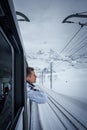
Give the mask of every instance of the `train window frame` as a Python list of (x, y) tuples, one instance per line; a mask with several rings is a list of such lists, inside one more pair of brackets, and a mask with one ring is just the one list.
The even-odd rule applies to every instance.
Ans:
[[(13, 86), (12, 84), (13, 89), (12, 93), (13, 97), (12, 100), (13, 100), (12, 104), (13, 104), (12, 112), (13, 110), (12, 118), (12, 122), (10, 122), (6, 128), (7, 129), (14, 129), (18, 127), (20, 124), (21, 123), (23, 127), (23, 130), (27, 130), (29, 126), (28, 117), (29, 110), (27, 108), (27, 98), (26, 81), (26, 57), (25, 55), (23, 46), (20, 31), (19, 26), (17, 20), (14, 6), (13, 1), (6, 0), (8, 1), (0, 1), (0, 5), (2, 10), (4, 14), (4, 15), (0, 16), (0, 28), (6, 39), (12, 47), (13, 51), (12, 66), (12, 80)], [(17, 130), (19, 129), (15, 129)], [(20, 118), (21, 117), (23, 118)], [(22, 119), (24, 120), (21, 120)], [(21, 121), (23, 122), (20, 122)]]
[[(18, 80), (16, 77), (17, 75), (17, 73), (15, 73), (15, 71), (17, 72), (18, 70), (17, 65), (18, 65), (17, 58), (19, 59), (20, 55), (20, 49), (18, 49), (18, 46), (16, 50), (14, 48), (11, 44), (12, 44), (8, 39), (5, 33), (1, 27), (0, 28), (0, 33), (4, 39), (6, 43), (7, 44), (8, 44), (11, 50), (11, 81), (12, 91), (11, 89), (12, 94), (10, 94), (11, 96), (12, 105), (10, 106), (11, 108), (12, 116), (11, 120), (8, 124), (8, 126), (6, 123), (6, 129), (11, 129), (11, 128), (13, 129), (19, 125), (18, 122), (18, 121), (20, 117), (20, 114), (24, 119), (23, 115), (24, 117), (24, 106), (25, 106), (24, 104), (20, 106), (21, 103), (17, 104), (19, 103), (14, 101), (16, 100), (17, 102), (17, 97), (19, 89), (20, 89), (20, 86), (18, 90), (17, 85), (18, 87), (18, 84), (21, 86), (20, 83), (22, 82), (18, 83), (17, 83), (18, 81)], [(19, 100), (20, 103), (20, 97), (21, 99), (20, 95), (18, 100)], [(23, 59), (20, 59), (21, 62)], [(25, 59), (24, 58), (24, 63), (25, 63)], [(15, 108), (16, 105), (18, 108)], [(21, 127), (24, 127), (24, 125), (22, 124), (23, 126)], [(21, 58), (23, 58), (22, 56), (24, 55), (22, 55)], [(24, 88), (21, 89), (24, 90)], [(24, 76), (20, 77), (21, 78)], [(22, 71), (21, 73), (23, 73)], [(16, 78), (16, 80), (14, 79)]]
[[(11, 57), (10, 58), (12, 59), (10, 59), (11, 61), (10, 62), (10, 67), (9, 68), (11, 72), (10, 77), (11, 75), (11, 80), (10, 78), (11, 82), (11, 85), (10, 83), (11, 87), (11, 88), (10, 92), (11, 90), (10, 97), (8, 93), (8, 96), (5, 101), (4, 104), (2, 111), (2, 114), (7, 112), (4, 111), (7, 109), (7, 105), (6, 105), (8, 102), (12, 104), (10, 106), (8, 105), (10, 109), (11, 113), (11, 118), (9, 122), (8, 121), (8, 125), (6, 124), (5, 128), (6, 126), (7, 128), (9, 124), (10, 125), (11, 124), (14, 117), (14, 73), (13, 69), (14, 71), (13, 67), (14, 69), (13, 63), (14, 65), (14, 51), (12, 46), (10, 42), (6, 36), (2, 28), (0, 26), (0, 34), (2, 38), (3, 42), (5, 48), (2, 49), (4, 53), (5, 51), (4, 50), (6, 49), (6, 44), (8, 46), (10, 50), (10, 54), (9, 55), (11, 56), (8, 57), (7, 58)], [(6, 61), (4, 59), (2, 64), (4, 65), (4, 63), (6, 68), (6, 63), (5, 65)], [(5, 75), (2, 77), (5, 78)], [(7, 63), (7, 67), (8, 65), (9, 63)], [(9, 96), (10, 99), (8, 99)], [(8, 117), (10, 116), (9, 114)], [(6, 120), (3, 122), (4, 123)], [(4, 119), (4, 116), (3, 117)]]

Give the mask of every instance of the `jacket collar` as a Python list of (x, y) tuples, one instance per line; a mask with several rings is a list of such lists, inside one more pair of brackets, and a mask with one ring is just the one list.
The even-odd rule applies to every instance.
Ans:
[(33, 87), (34, 87), (36, 86), (28, 81), (26, 82), (31, 85)]

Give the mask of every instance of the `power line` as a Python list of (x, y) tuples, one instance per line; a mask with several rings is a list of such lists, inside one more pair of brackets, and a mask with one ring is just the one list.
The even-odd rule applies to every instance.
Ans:
[[(87, 15), (84, 15), (84, 13), (87, 13), (87, 11), (83, 12), (77, 13), (76, 14), (72, 14), (66, 17), (62, 22), (63, 23), (68, 23), (66, 22), (70, 23), (74, 23), (76, 22), (68, 21), (67, 20), (74, 17), (87, 18)], [(61, 51), (59, 54), (61, 54), (71, 42), (79, 32), (82, 28), (83, 26), (87, 26), (87, 22), (85, 23), (79, 23), (81, 22), (78, 23), (81, 27), (76, 33), (65, 46)]]
[[(86, 46), (87, 46), (87, 43), (86, 43), (82, 46), (69, 56), (68, 57), (70, 58), (75, 54), (80, 51), (80, 50)], [(62, 60), (60, 64), (59, 65), (59, 66), (64, 62), (66, 61), (64, 60)], [(68, 61), (68, 58), (65, 60)], [(58, 64), (55, 66), (56, 67)]]
[[(82, 14), (84, 13), (87, 13), (87, 11), (85, 12), (84, 12), (73, 14), (69, 16), (68, 16), (64, 19), (62, 23), (68, 23), (66, 22), (70, 23), (74, 23), (76, 22), (68, 21), (66, 20), (73, 17), (76, 17), (87, 18), (87, 15)], [(69, 45), (77, 35), (84, 26), (87, 26), (87, 22), (85, 23), (79, 23), (81, 22), (78, 23), (81, 27), (70, 40), (60, 52), (59, 55), (64, 52), (64, 51)], [(87, 44), (84, 44), (83, 47), (81, 43), (83, 42), (83, 39), (80, 43), (80, 45), (81, 47), (75, 51), (72, 55), (76, 53), (80, 50), (87, 45)], [(72, 52), (74, 48), (77, 47), (78, 47), (79, 43), (73, 48), (72, 47)], [(62, 62), (60, 64), (64, 61), (62, 59)]]
[[(85, 42), (84, 40), (86, 40), (87, 36), (85, 36), (82, 40), (71, 49), (71, 51), (74, 51), (71, 55), (68, 56), (67, 59), (65, 59), (65, 60), (61, 59), (62, 60), (61, 63), (58, 62), (56, 64), (55, 67), (58, 65), (60, 66), (63, 62), (65, 62), (65, 60), (68, 61), (68, 57), (70, 57), (82, 49), (82, 48), (86, 46), (86, 44), (83, 43), (83, 41)], [(74, 51), (74, 48), (76, 48), (75, 51)], [(80, 44), (80, 46), (79, 45)], [(86, 41), (87, 42), (87, 41)], [(72, 45), (73, 45), (73, 44)], [(84, 44), (84, 45), (83, 44)], [(77, 48), (76, 48), (77, 47)], [(58, 64), (57, 64), (58, 63)]]
[[(76, 40), (74, 40), (74, 42), (67, 47), (66, 51), (68, 53), (71, 52), (76, 47), (85, 40), (87, 36), (84, 36), (87, 35), (87, 31), (84, 32), (83, 34), (79, 35), (79, 37)], [(83, 38), (84, 37), (84, 38)], [(82, 38), (83, 38), (83, 39)]]
[(70, 40), (61, 51), (59, 54), (59, 55), (64, 51), (74, 38), (75, 38), (82, 28), (82, 26), (74, 35)]
[(75, 38), (82, 28), (82, 26), (74, 35), (70, 40), (61, 51), (59, 54), (59, 55), (68, 47), (66, 46), (70, 46), (69, 45), (74, 38)]
[(83, 42), (87, 39), (87, 36), (83, 38), (79, 43), (75, 44), (75, 46), (70, 49), (68, 53), (70, 53), (74, 51), (75, 51), (75, 49), (81, 46), (82, 44), (83, 46)]
[(72, 54), (71, 53), (70, 57), (77, 53), (79, 51), (87, 45), (87, 43), (86, 43), (82, 46)]
[(77, 13), (80, 14), (87, 13), (87, 11), (83, 12)]

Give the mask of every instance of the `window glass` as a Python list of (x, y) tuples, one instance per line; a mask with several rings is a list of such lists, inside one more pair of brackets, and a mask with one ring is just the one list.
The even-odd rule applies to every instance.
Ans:
[(9, 43), (4, 34), (4, 33), (1, 32), (1, 28), (0, 30), (0, 130), (5, 130), (6, 128), (10, 123), (12, 119), (12, 90), (11, 92), (12, 88), (11, 88), (12, 86), (12, 52), (11, 47)]

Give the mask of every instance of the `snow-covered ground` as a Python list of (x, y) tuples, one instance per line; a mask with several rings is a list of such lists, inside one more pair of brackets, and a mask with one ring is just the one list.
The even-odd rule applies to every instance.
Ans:
[(87, 59), (85, 54), (83, 55), (80, 54), (71, 58), (67, 56), (62, 56), (64, 55), (59, 56), (57, 52), (51, 49), (47, 51), (43, 50), (40, 50), (36, 52), (30, 52), (29, 56), (27, 57), (29, 65), (34, 67), (37, 75), (37, 84), (43, 87), (50, 88), (51, 86), (51, 79), (50, 81), (51, 74), (51, 70), (50, 68), (52, 64), (52, 90), (57, 91), (55, 92), (61, 93), (65, 95), (68, 95), (75, 98), (87, 103), (87, 69)]
[[(74, 69), (67, 70), (63, 72), (59, 72), (58, 74), (58, 72), (51, 77), (53, 77), (52, 80), (53, 78), (52, 83), (52, 90), (57, 91), (55, 92), (61, 93), (65, 95), (73, 96), (80, 99), (81, 100), (85, 101), (86, 103), (87, 101), (87, 72), (86, 68), (85, 70), (77, 70), (73, 68)], [(49, 74), (44, 76), (43, 86), (47, 88), (50, 88), (51, 84), (50, 83), (50, 76)]]

